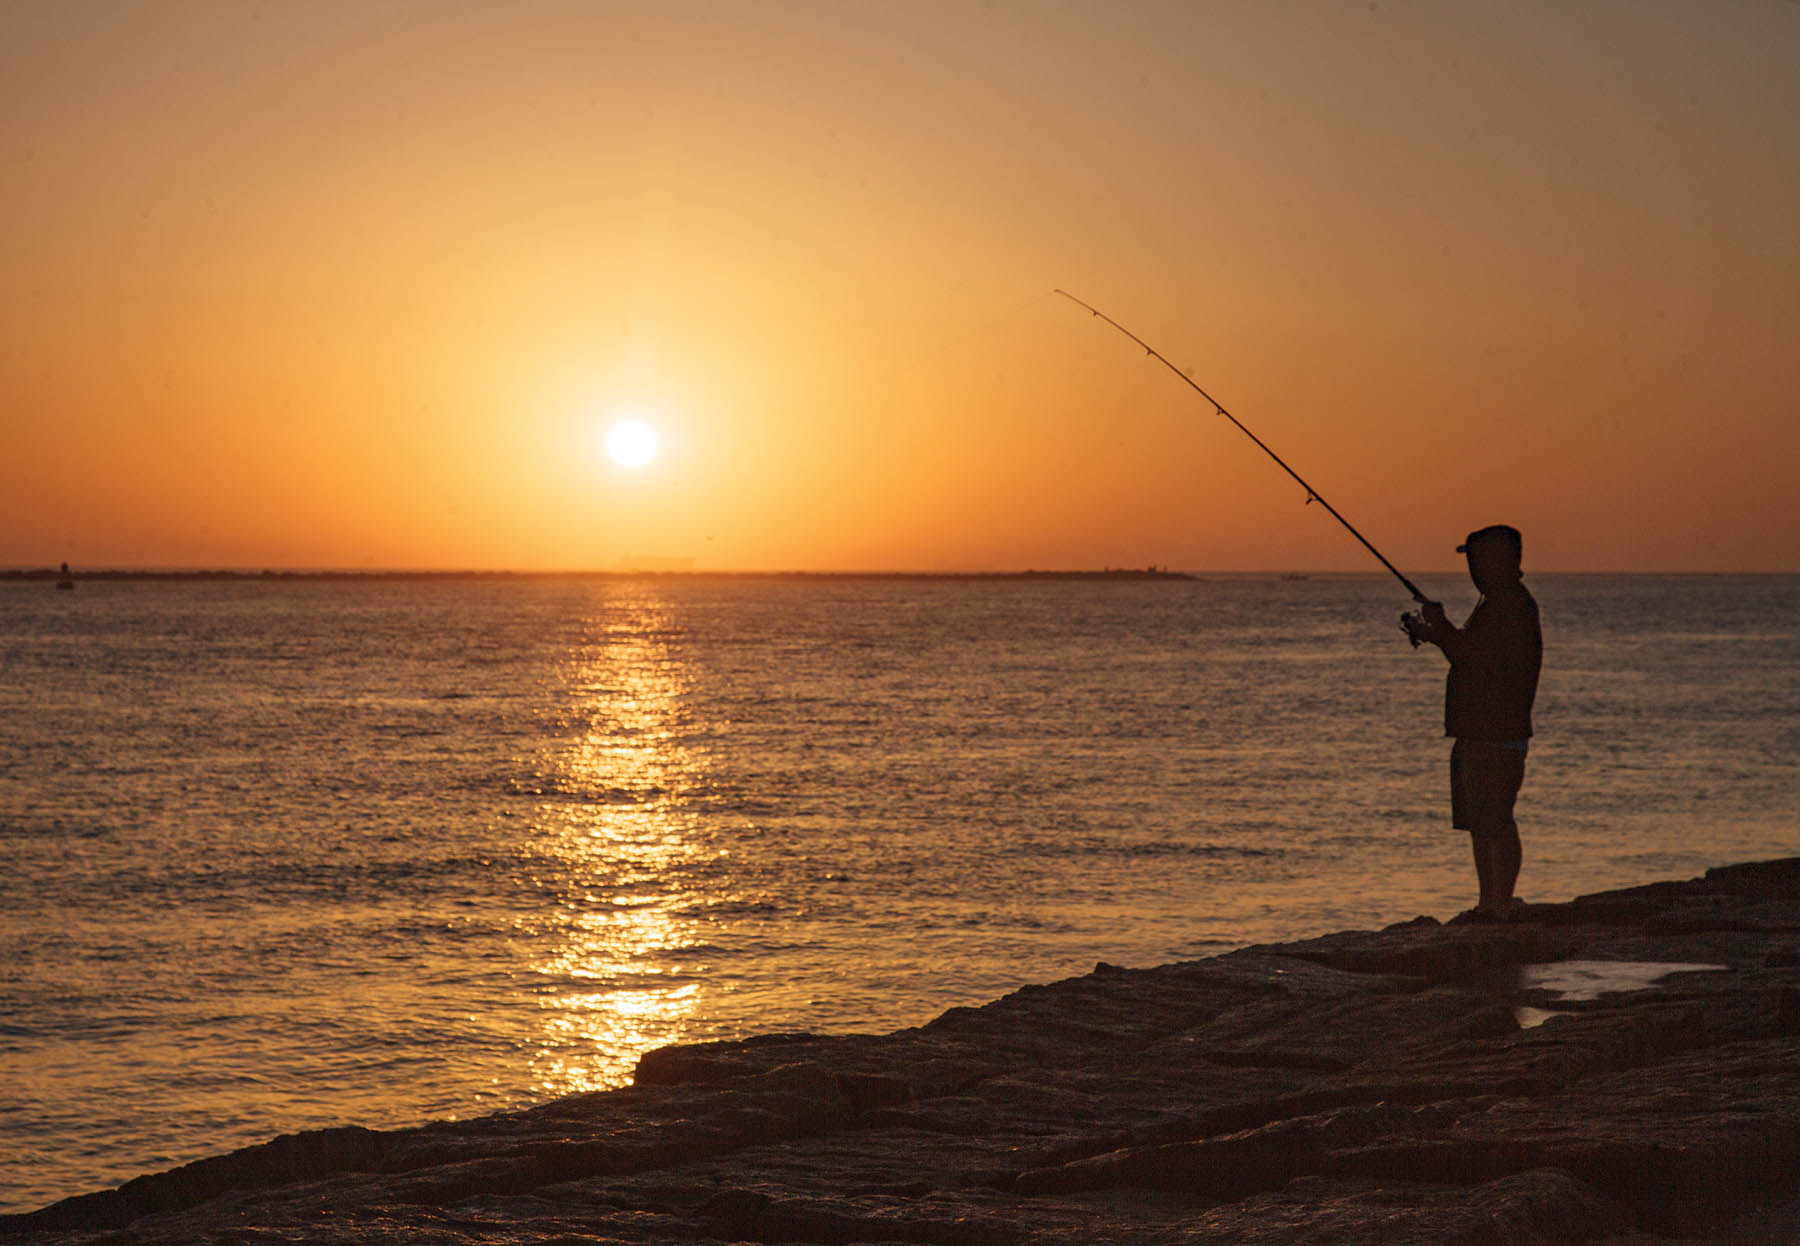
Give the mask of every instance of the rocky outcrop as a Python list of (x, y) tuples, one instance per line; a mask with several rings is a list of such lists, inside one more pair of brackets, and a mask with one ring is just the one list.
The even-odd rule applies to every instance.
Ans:
[[(641, 1059), (635, 1086), (475, 1120), (387, 1132), (348, 1128), (299, 1134), (0, 1221), (0, 1238), (69, 1243), (252, 1241), (959, 1243), (1745, 1241), (1800, 1236), (1800, 859), (1716, 869), (1703, 877), (1526, 908), (1508, 925), (1441, 925), (1429, 919), (1139, 971), (1108, 966), (887, 1036), (782, 1035), (653, 1051)], [(1637, 990), (1605, 991), (1612, 964), (1686, 965)], [(1578, 961), (1591, 998), (1560, 997), (1544, 965)]]

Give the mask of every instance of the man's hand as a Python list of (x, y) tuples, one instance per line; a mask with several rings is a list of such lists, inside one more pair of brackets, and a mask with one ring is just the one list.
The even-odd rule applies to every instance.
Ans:
[(1403, 614), (1401, 624), (1415, 646), (1422, 642), (1435, 642), (1444, 630), (1451, 627), (1441, 603), (1433, 601), (1421, 602), (1419, 612)]

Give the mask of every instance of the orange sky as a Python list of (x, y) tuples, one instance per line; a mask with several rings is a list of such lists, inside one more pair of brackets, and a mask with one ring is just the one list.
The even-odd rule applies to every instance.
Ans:
[[(1378, 569), (1366, 553), (1189, 389), (1051, 288), (1091, 300), (1177, 360), (1405, 569), (1449, 568), (1462, 532), (1501, 519), (1523, 527), (1532, 569), (1800, 570), (1800, 3), (1633, 0), (1559, 4), (1091, 3), (65, 3), (0, 7), (0, 453), (0, 565), (610, 568), (627, 556), (692, 559), (700, 569), (961, 569), (1163, 564), (1196, 569)], [(597, 433), (624, 410), (658, 427), (662, 455), (631, 473), (595, 452)]]

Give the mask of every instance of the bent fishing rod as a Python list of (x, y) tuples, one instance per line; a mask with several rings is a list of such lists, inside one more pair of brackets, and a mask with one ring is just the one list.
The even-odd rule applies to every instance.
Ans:
[(1422, 605), (1430, 601), (1419, 588), (1407, 577), (1277, 454), (1188, 375), (1157, 350), (1117, 321), (1086, 302), (1060, 288), (1053, 291), (1088, 311), (1129, 338), (1172, 372), (1215, 408), (1216, 412), (1228, 420), (1247, 436), (1306, 491), (1308, 504), (1316, 501), (1373, 555), (1407, 590), (1414, 601)]

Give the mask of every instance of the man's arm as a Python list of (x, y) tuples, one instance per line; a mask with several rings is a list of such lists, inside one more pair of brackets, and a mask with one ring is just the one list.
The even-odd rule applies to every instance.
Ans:
[(1471, 647), (1467, 629), (1455, 627), (1449, 620), (1441, 603), (1434, 601), (1422, 602), (1417, 615), (1409, 616), (1412, 621), (1407, 626), (1408, 633), (1418, 641), (1429, 643), (1439, 647), (1450, 661), (1460, 661), (1467, 657)]

